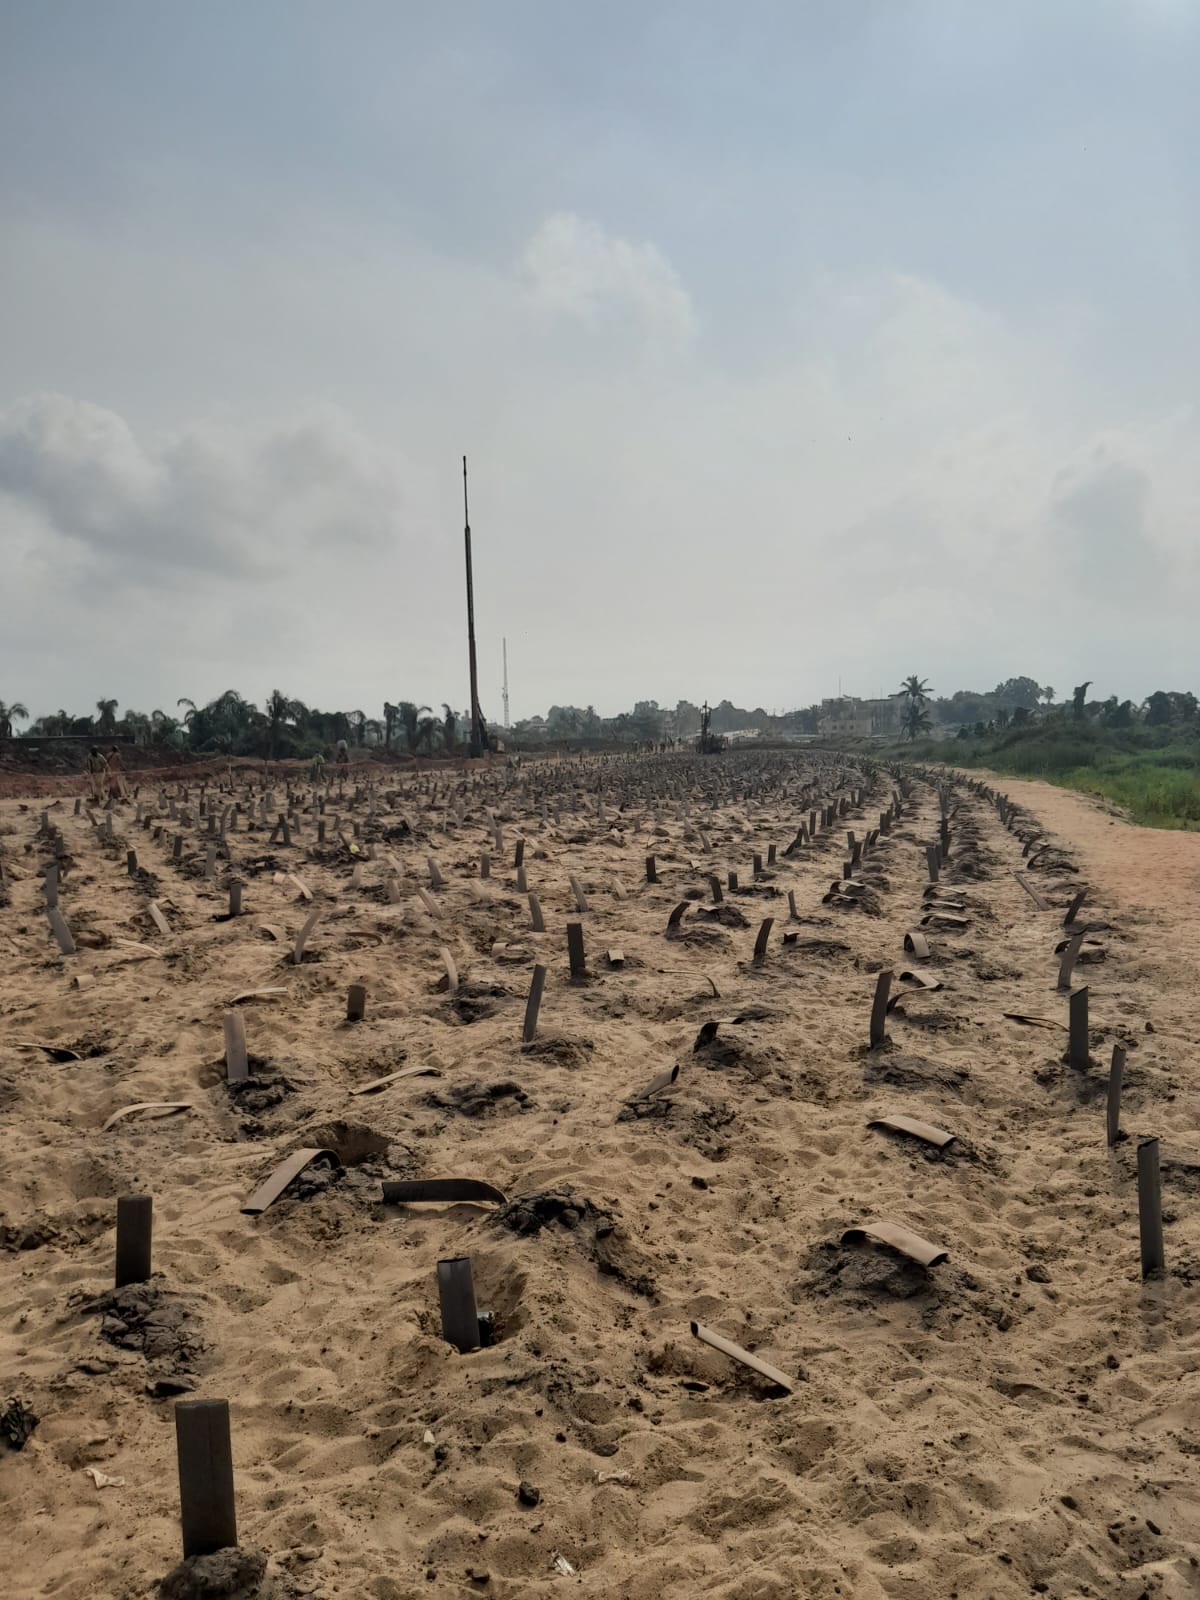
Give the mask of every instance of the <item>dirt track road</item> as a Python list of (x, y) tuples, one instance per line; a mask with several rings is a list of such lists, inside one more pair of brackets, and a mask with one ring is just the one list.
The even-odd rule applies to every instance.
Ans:
[(981, 774), (1020, 805), (1027, 807), (1052, 835), (1070, 845), (1080, 865), (1080, 882), (1090, 884), (1108, 903), (1121, 906), (1130, 931), (1136, 934), (1141, 970), (1157, 990), (1151, 1013), (1156, 1030), (1168, 1030), (1181, 1045), (1196, 1040), (1195, 1003), (1200, 987), (1200, 833), (1140, 827), (1127, 821), (1120, 812), (1106, 803), (1038, 781), (1009, 780), (999, 774)]

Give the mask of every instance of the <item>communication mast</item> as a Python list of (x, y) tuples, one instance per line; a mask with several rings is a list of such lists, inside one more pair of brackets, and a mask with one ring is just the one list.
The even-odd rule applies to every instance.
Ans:
[(470, 709), (471, 727), (468, 750), (471, 757), (480, 757), (489, 747), (486, 723), (479, 705), (477, 683), (477, 663), (474, 618), (472, 551), (467, 490), (467, 457), (463, 455), (464, 523), (470, 686)]
[(507, 731), (511, 726), (510, 719), (508, 678), (507, 661), (507, 641), (505, 636), (503, 640), (503, 683), (502, 694), (504, 726)]

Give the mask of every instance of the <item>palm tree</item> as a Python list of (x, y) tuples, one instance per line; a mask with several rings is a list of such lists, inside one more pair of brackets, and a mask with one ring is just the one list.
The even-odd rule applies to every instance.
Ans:
[(1076, 719), (1083, 719), (1085, 712), (1086, 693), (1091, 684), (1092, 680), (1087, 680), (1081, 685), (1075, 687), (1073, 693), (1073, 714)]
[(186, 741), (190, 744), (195, 744), (194, 736), (196, 720), (200, 713), (195, 701), (186, 697), (182, 697), (177, 700), (177, 707), (186, 707), (181, 722), (184, 732)]
[(115, 699), (104, 699), (96, 702), (96, 709), (99, 714), (97, 730), (101, 735), (110, 735), (116, 732), (117, 724), (116, 713), (119, 702)]
[(229, 689), (205, 706), (199, 714), (205, 719), (203, 732), (208, 734), (200, 740), (202, 747), (210, 744), (231, 754), (240, 742), (245, 741), (253, 728), (264, 720), (254, 704), (244, 699), (237, 690)]
[(365, 736), (366, 714), (359, 708), (348, 713), (348, 717), (354, 731), (355, 744), (363, 746)]
[(14, 702), (10, 705), (0, 700), (0, 738), (13, 738), (13, 720), (29, 720), (29, 714), (25, 705), (20, 702)]
[(307, 708), (300, 702), (284, 695), (280, 690), (276, 689), (271, 692), (266, 703), (266, 714), (268, 745), (268, 754), (272, 760), (277, 759), (280, 739), (284, 726), (290, 722), (299, 722), (306, 713)]
[(915, 704), (923, 707), (927, 703), (931, 690), (930, 685), (916, 674), (912, 674), (902, 682), (900, 691), (910, 706)]
[(167, 742), (179, 727), (179, 721), (160, 709), (155, 709), (150, 715), (151, 733), (151, 739), (153, 743), (162, 743)]
[(1041, 693), (1042, 698), (1048, 707), (1053, 703), (1056, 691), (1053, 687), (1047, 685), (1042, 688)]
[(444, 715), (441, 732), (444, 746), (447, 751), (451, 751), (455, 748), (457, 741), (457, 715), (447, 703), (442, 703)]
[(44, 737), (70, 734), (73, 719), (70, 713), (61, 707), (57, 712), (44, 715), (35, 721), (28, 732)]
[(390, 751), (395, 729), (399, 716), (399, 706), (385, 700), (383, 707), (384, 719), (385, 748)]
[(240, 744), (245, 746), (252, 734), (265, 720), (254, 704), (245, 700), (238, 691), (230, 689), (202, 707), (197, 707), (194, 701), (183, 697), (176, 704), (188, 707), (183, 719), (190, 745), (197, 750), (214, 749), (231, 752)]
[(421, 715), (431, 710), (430, 706), (418, 706), (412, 702), (402, 700), (398, 705), (399, 718), (404, 729), (407, 746), (410, 753), (415, 752), (418, 742)]
[(911, 674), (902, 682), (900, 694), (904, 701), (901, 717), (902, 730), (907, 738), (914, 741), (920, 734), (929, 730), (931, 723), (926, 708), (931, 689), (928, 683), (916, 674)]
[(379, 742), (384, 732), (383, 725), (377, 718), (366, 718), (363, 727), (364, 736), (369, 736), (373, 744)]
[(436, 719), (430, 715), (420, 718), (416, 735), (416, 747), (424, 747), (428, 754), (432, 751), (433, 740), (439, 730), (439, 725)]
[(304, 714), (302, 720), (304, 729), (309, 736), (324, 744), (334, 744), (341, 739), (350, 737), (351, 730), (345, 714), (341, 712), (324, 712), (317, 708), (303, 708)]

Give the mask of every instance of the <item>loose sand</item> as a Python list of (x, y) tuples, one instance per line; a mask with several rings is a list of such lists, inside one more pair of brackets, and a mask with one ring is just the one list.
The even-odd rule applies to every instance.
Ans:
[[(245, 880), (245, 916), (216, 921), (228, 897), (194, 873), (204, 844), (189, 827), (183, 872), (121, 806), (107, 845), (70, 800), (51, 811), (73, 860), (62, 910), (81, 943), (63, 959), (50, 937), (40, 891), (43, 802), (0, 802), (10, 904), (0, 908), (0, 1407), (19, 1396), (41, 1419), (22, 1452), (0, 1446), (5, 1595), (127, 1598), (153, 1593), (180, 1554), (171, 1390), (230, 1398), (242, 1541), (270, 1552), (276, 1594), (407, 1600), (417, 1596), (950, 1600), (951, 1596), (1139, 1597), (1200, 1594), (1200, 1168), (1164, 1158), (1199, 1149), (1200, 837), (1146, 832), (1073, 795), (1023, 783), (1003, 786), (1045, 826), (1076, 872), (1035, 862), (1028, 879), (1055, 908), (1042, 913), (1013, 877), (1023, 851), (984, 800), (964, 791), (943, 875), (969, 925), (958, 933), (927, 928), (941, 988), (888, 1017), (889, 1047), (866, 1053), (873, 965), (916, 966), (901, 948), (905, 930), (920, 926), (926, 843), (936, 837), (937, 802), (918, 782), (905, 815), (867, 859), (868, 911), (821, 903), (841, 871), (848, 827), (862, 837), (893, 786), (881, 774), (865, 806), (786, 859), (808, 809), (813, 760), (736, 756), (607, 763), (604, 819), (597, 814), (598, 766), (541, 765), (463, 791), (461, 825), (444, 808), (447, 780), (409, 780), (385, 799), (373, 830), (364, 806), (329, 805), (329, 846), (319, 848), (311, 815), (290, 848), (241, 827), (228, 838)], [(1066, 1022), (1055, 987), (1062, 909), (1079, 883), (1105, 959), (1075, 972), (1090, 985), (1093, 1068), (1064, 1066), (1065, 1033), (1005, 1021), (1005, 1011)], [(155, 1198), (155, 1280), (115, 1308), (92, 1304), (112, 1283), (115, 1198), (144, 1191)], [(435, 1262), (470, 1255), (481, 1306), (496, 1313), (497, 1343), (463, 1357), (439, 1338)], [(1136, 1138), (1160, 1134), (1170, 1276), (1142, 1285), (1134, 1181)], [(380, 1178), (458, 1175), (484, 1179), (526, 1202), (503, 1226), (491, 1206), (379, 1204)], [(348, 1165), (334, 1182), (317, 1177), (253, 1219), (238, 1209), (277, 1160), (301, 1145), (335, 1145)], [(280, 985), (287, 993), (242, 1001), (255, 1083), (236, 1096), (223, 1081), (222, 1019), (234, 995)], [(929, 1271), (841, 1234), (855, 1223), (889, 1218), (950, 1253)], [(794, 1376), (795, 1392), (778, 1398), (763, 1381), (690, 1338), (696, 1318)], [(1117, 1038), (1126, 1042), (1125, 1126), (1132, 1136), (1109, 1151), (1102, 1089)], [(943, 1154), (867, 1127), (870, 1117), (898, 1110), (958, 1135)], [(298, 969), (259, 928), (295, 935), (311, 908), (278, 872), (295, 872), (323, 913)], [(737, 927), (702, 919), (710, 872), (738, 871)], [(332, 811), (377, 835), (353, 888), (354, 859), (333, 839)], [(535, 959), (550, 969), (535, 1049), (519, 1046)], [(534, 936), (512, 866), (520, 836), (548, 931)], [(161, 1121), (105, 1119), (130, 1102), (189, 1100), (193, 1110)], [(583, 922), (589, 977), (571, 984), (565, 924)], [(625, 783), (695, 795), (617, 811)], [(368, 1096), (348, 1092), (368, 1079), (417, 1064), (441, 1075), (408, 1077)], [(432, 854), (445, 877), (434, 918), (417, 898)], [(656, 1073), (680, 1068), (674, 1090), (625, 1109)], [(762, 968), (750, 961), (760, 919), (776, 917)], [(347, 989), (367, 989), (365, 1020), (345, 1022)], [(751, 856), (775, 843), (777, 865), (756, 885)], [(462, 982), (457, 996), (438, 991), (447, 948)], [(81, 1057), (59, 1063), (20, 1042), (63, 1045)], [(697, 896), (676, 937), (664, 934), (672, 907)], [(716, 1041), (693, 1052), (701, 1025), (721, 1019)], [(576, 919), (569, 874), (577, 874), (589, 908)], [(394, 905), (383, 888), (393, 856), (402, 890)], [(503, 851), (493, 844), (483, 803), (495, 804)], [(171, 926), (168, 938), (146, 914), (153, 895)], [(127, 847), (158, 886), (130, 878)], [(831, 770), (816, 773), (823, 799), (839, 793)], [(492, 852), (492, 877), (479, 878), (479, 852)], [(625, 964), (610, 971), (603, 952), (619, 947)]]

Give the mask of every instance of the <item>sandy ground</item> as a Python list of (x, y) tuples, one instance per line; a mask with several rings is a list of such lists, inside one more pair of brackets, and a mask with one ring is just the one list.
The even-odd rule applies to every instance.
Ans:
[[(111, 842), (66, 800), (49, 813), (72, 859), (60, 898), (79, 950), (59, 956), (42, 906), (40, 804), (0, 803), (9, 904), (0, 908), (0, 1406), (17, 1396), (41, 1419), (21, 1452), (0, 1447), (6, 1595), (146, 1597), (181, 1554), (171, 1392), (231, 1400), (241, 1540), (270, 1552), (275, 1594), (402, 1600), (417, 1596), (826, 1597), (1192, 1596), (1200, 1592), (1200, 1179), (1194, 1004), (1200, 983), (1200, 835), (1138, 831), (1082, 798), (1028, 783), (1003, 786), (1047, 828), (1054, 850), (1029, 864), (986, 800), (962, 789), (941, 887), (966, 905), (962, 930), (929, 928), (929, 961), (904, 956), (903, 935), (919, 927), (938, 802), (925, 782), (865, 861), (866, 908), (822, 903), (854, 829), (860, 839), (890, 798), (893, 779), (877, 774), (863, 807), (785, 858), (808, 809), (862, 781), (806, 758), (735, 756), (539, 766), (476, 780), (424, 778), (328, 803), (325, 847), (310, 812), (290, 847), (241, 822), (227, 840), (244, 888), (244, 916), (224, 922), (226, 863), (204, 880), (204, 835), (178, 820), (157, 841), (120, 807)], [(1055, 988), (1063, 906), (1086, 883), (1098, 961), (1075, 972), (1090, 987), (1092, 1067), (1064, 1065), (1066, 1000)], [(440, 1338), (435, 1262), (469, 1254), (481, 1307), (496, 1314), (495, 1345), (463, 1356)], [(115, 1306), (110, 1300), (117, 1196), (154, 1195), (156, 1278)], [(1162, 1137), (1167, 1279), (1142, 1284), (1134, 1178), (1136, 1139)], [(382, 1206), (382, 1178), (477, 1176), (525, 1204)], [(335, 1146), (343, 1171), (298, 1184), (257, 1219), (239, 1205), (281, 1157), (302, 1145)], [(941, 980), (888, 1017), (888, 1044), (866, 1049), (875, 962)], [(906, 1225), (950, 1254), (928, 1270), (842, 1232), (882, 1218)], [(224, 1081), (223, 1018), (240, 992), (283, 988), (240, 1003), (255, 1077), (239, 1092)], [(792, 1375), (790, 1396), (691, 1338), (695, 1318)], [(1126, 1041), (1125, 1141), (1105, 1147), (1104, 1088), (1113, 1041)], [(867, 1126), (890, 1111), (923, 1117), (958, 1136), (944, 1152)], [(520, 1047), (533, 962), (549, 972), (535, 1047)], [(121, 1106), (154, 1099), (191, 1102), (183, 1115), (102, 1125)], [(512, 863), (520, 837), (548, 931), (534, 935)], [(261, 926), (294, 937), (313, 906), (322, 913), (297, 968)], [(589, 977), (569, 981), (565, 928), (583, 923)], [(350, 1088), (412, 1065), (436, 1070), (359, 1097)], [(714, 921), (708, 873), (741, 879)], [(677, 1085), (652, 1101), (635, 1099), (655, 1075), (678, 1065)], [(366, 1019), (346, 1022), (347, 986), (367, 987)], [(776, 918), (761, 967), (750, 956), (762, 917)], [(779, 860), (756, 882), (751, 858), (773, 844)], [(70, 1048), (77, 1061), (17, 1047), (28, 1040)], [(693, 1050), (702, 1023), (721, 1019), (714, 1044)], [(667, 914), (684, 898), (694, 904), (670, 938)], [(438, 990), (446, 948), (460, 988)], [(1006, 1011), (1048, 1019), (1055, 1029), (1014, 1024)], [(1027, 866), (1042, 912), (1012, 874)], [(87, 1467), (124, 1481), (98, 1489)]]

